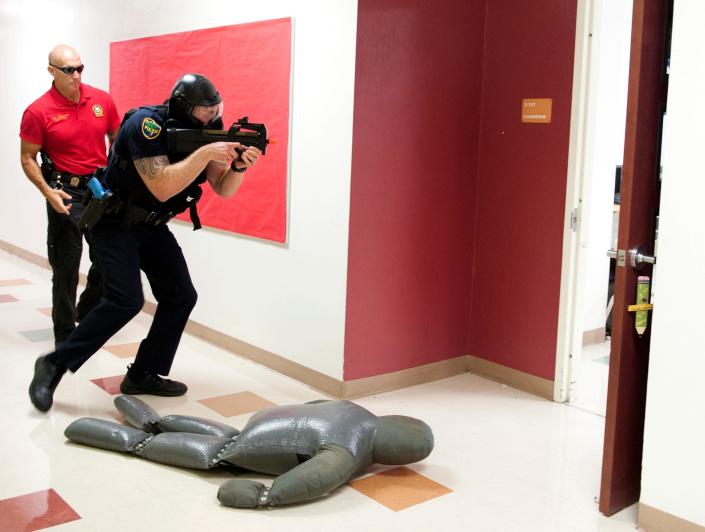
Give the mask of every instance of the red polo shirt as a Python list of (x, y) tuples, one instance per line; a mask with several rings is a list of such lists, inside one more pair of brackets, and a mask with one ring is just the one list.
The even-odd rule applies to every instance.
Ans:
[(81, 83), (79, 103), (74, 103), (62, 96), (54, 86), (29, 106), (23, 114), (20, 129), (20, 137), (27, 142), (38, 145), (54, 162), (56, 169), (80, 175), (91, 174), (98, 166), (107, 166), (106, 147), (106, 133), (118, 130), (120, 121), (115, 105), (110, 95), (101, 90)]

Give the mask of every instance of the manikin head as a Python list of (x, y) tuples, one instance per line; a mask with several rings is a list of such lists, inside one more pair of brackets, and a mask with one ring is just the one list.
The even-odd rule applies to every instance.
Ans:
[(422, 460), (430, 454), (434, 445), (434, 438), (430, 427), (422, 421), (412, 417), (393, 415), (379, 417), (373, 447), (373, 457), (376, 463), (391, 465), (400, 465), (412, 463)]
[(198, 127), (204, 127), (212, 125), (221, 117), (223, 108), (222, 98), (210, 80), (200, 74), (190, 73), (182, 76), (175, 84), (171, 92), (168, 102), (168, 118), (183, 122), (190, 123)]

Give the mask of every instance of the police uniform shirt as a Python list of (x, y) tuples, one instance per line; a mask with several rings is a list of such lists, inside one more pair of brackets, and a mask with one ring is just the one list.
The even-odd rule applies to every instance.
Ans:
[[(121, 126), (113, 147), (121, 163), (143, 158), (149, 158), (167, 155), (167, 146), (165, 122), (165, 111), (161, 111), (153, 107), (144, 107), (139, 109)], [(105, 178), (106, 183), (111, 190), (118, 190), (123, 194), (128, 195), (134, 190), (140, 187), (146, 187), (133, 164), (126, 164), (123, 169), (111, 159), (109, 170)]]

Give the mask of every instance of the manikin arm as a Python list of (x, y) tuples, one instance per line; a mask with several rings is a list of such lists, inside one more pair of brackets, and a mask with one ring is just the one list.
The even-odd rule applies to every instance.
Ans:
[(277, 506), (307, 501), (329, 493), (349, 480), (356, 470), (356, 461), (348, 450), (340, 446), (332, 444), (323, 446), (312, 458), (287, 472), (275, 478), (270, 489), (259, 482), (242, 479), (232, 479), (222, 484), (218, 492), (218, 498), (223, 505), (242, 508), (252, 508), (264, 506)]

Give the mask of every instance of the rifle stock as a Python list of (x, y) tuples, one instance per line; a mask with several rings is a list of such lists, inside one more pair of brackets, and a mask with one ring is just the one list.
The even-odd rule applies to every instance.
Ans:
[(264, 156), (268, 142), (265, 124), (249, 123), (247, 116), (234, 123), (228, 130), (206, 129), (191, 129), (167, 128), (168, 153), (170, 157), (179, 158), (186, 157), (202, 146), (215, 142), (238, 142), (244, 146), (253, 146), (259, 149)]

